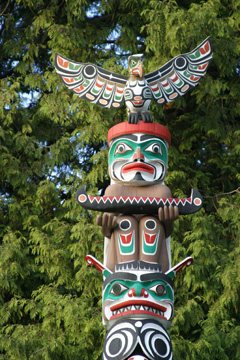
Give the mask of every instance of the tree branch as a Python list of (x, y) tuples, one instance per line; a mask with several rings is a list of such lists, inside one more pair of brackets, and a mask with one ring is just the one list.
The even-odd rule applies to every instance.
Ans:
[(10, 4), (11, 0), (8, 0), (8, 2), (6, 6), (0, 15), (1, 16), (3, 16), (4, 13), (7, 9)]

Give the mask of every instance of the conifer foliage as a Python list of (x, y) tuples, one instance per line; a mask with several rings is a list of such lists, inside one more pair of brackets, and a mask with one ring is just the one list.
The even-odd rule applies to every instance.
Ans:
[(0, 360), (34, 359), (55, 360), (61, 359), (100, 360), (105, 332), (101, 322), (101, 295), (102, 277), (98, 271), (88, 267), (84, 260), (86, 254), (90, 253), (102, 261), (103, 255), (103, 237), (95, 223), (96, 214), (82, 209), (75, 200), (75, 192), (83, 183), (91, 194), (101, 193), (108, 184), (107, 165), (107, 131), (112, 125), (126, 120), (126, 109), (111, 110), (98, 107), (78, 98), (61, 83), (53, 67), (55, 51), (78, 62), (91, 62), (118, 73), (126, 74), (126, 59), (129, 54), (144, 53), (146, 73), (154, 70), (176, 55), (190, 51), (210, 35), (214, 54), (207, 74), (197, 87), (183, 97), (162, 107), (152, 105), (153, 119), (170, 129), (172, 137), (166, 183), (176, 198), (189, 196), (191, 187), (197, 188), (204, 196), (204, 205), (200, 212), (189, 216), (182, 216), (175, 223), (175, 229), (171, 241), (173, 265), (187, 256), (194, 256), (194, 265), (175, 278), (175, 318), (170, 333), (173, 344), (175, 360), (229, 360), (240, 358), (240, 287), (239, 184), (240, 86), (239, 82), (240, 26), (240, 0), (210, 0), (206, 1), (112, 0), (106, 1), (74, 0), (2, 0), (0, 7), (0, 83)]

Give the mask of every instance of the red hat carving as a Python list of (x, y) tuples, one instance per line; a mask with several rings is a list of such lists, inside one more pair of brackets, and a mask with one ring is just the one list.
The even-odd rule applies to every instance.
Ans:
[(157, 123), (146, 123), (142, 121), (140, 121), (136, 124), (130, 124), (127, 122), (123, 122), (116, 125), (109, 129), (108, 134), (108, 144), (113, 139), (120, 136), (128, 134), (139, 133), (149, 134), (157, 136), (157, 137), (165, 139), (168, 143), (170, 146), (171, 142), (171, 135), (168, 129), (162, 125), (161, 125)]

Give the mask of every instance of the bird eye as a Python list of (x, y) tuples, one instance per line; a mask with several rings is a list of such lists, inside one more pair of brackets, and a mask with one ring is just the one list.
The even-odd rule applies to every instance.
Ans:
[(118, 154), (123, 154), (128, 151), (131, 150), (132, 150), (132, 148), (126, 144), (125, 143), (121, 143), (119, 144), (118, 144), (115, 152), (115, 156), (118, 152)]
[(165, 286), (163, 284), (159, 283), (160, 284), (157, 284), (150, 288), (148, 289), (150, 290), (157, 294), (157, 295), (162, 296), (166, 294), (167, 294), (167, 292)]
[(136, 61), (132, 60), (131, 61), (131, 66), (134, 66), (138, 63)]
[(117, 296), (120, 295), (123, 291), (128, 290), (128, 287), (125, 286), (120, 283), (115, 283), (112, 287), (110, 291), (110, 293)]
[(159, 145), (161, 144), (155, 143), (153, 144), (152, 144), (145, 149), (145, 151), (149, 151), (153, 153), (163, 155), (161, 146)]

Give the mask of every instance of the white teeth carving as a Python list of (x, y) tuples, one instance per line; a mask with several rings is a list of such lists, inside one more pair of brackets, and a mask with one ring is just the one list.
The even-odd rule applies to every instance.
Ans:
[(113, 316), (123, 313), (127, 311), (134, 311), (138, 310), (143, 311), (148, 311), (159, 315), (164, 316), (164, 312), (161, 311), (157, 309), (150, 307), (142, 305), (133, 305), (125, 307), (124, 307), (114, 311), (112, 313)]

